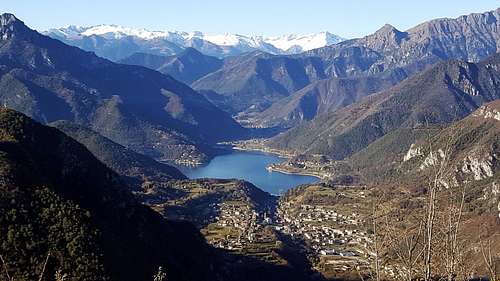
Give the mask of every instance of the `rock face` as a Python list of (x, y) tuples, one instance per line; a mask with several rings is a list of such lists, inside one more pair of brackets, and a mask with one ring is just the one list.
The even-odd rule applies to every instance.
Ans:
[[(440, 185), (445, 188), (453, 188), (466, 187), (473, 200), (479, 200), (483, 206), (491, 211), (498, 213), (497, 205), (500, 199), (498, 185), (500, 177), (500, 121), (493, 118), (483, 118), (493, 112), (497, 112), (500, 108), (500, 101), (496, 100), (482, 106), (467, 117), (444, 128), (437, 131), (431, 138), (423, 139), (411, 145), (407, 155), (417, 151), (421, 152), (408, 159), (405, 157), (400, 169), (406, 172), (401, 176), (402, 180), (406, 177), (412, 178), (435, 173), (436, 169), (444, 169)], [(433, 146), (433, 151), (428, 150)]]
[(479, 158), (476, 156), (469, 155), (466, 159), (463, 160), (463, 165), (461, 171), (465, 174), (471, 174), (476, 181), (477, 181), (491, 177), (493, 177), (493, 162), (497, 160), (493, 155), (489, 155), (484, 159)]
[(417, 151), (421, 152), (408, 159), (405, 156), (404, 162), (426, 157), (419, 169), (423, 171), (441, 164), (443, 161), (447, 161), (449, 166), (449, 173), (453, 174), (453, 183), (459, 182), (458, 179), (462, 182), (479, 181), (494, 177), (499, 170), (498, 161), (499, 157), (498, 144), (500, 140), (498, 134), (500, 127), (500, 122), (492, 118), (484, 118), (486, 112), (494, 112), (500, 109), (500, 104), (498, 100), (482, 106), (464, 119), (452, 124), (438, 132), (432, 139), (432, 147), (436, 150), (430, 153), (428, 142), (431, 140), (422, 141), (418, 144), (412, 144), (407, 154)]
[(422, 156), (422, 148), (420, 147), (418, 147), (413, 143), (406, 154), (403, 159), (404, 162), (408, 161), (415, 157), (420, 156)]
[(17, 24), (16, 23), (16, 18), (11, 14), (4, 14), (0, 15), (0, 31), (1, 39), (5, 40), (9, 39), (13, 36), (15, 32), (14, 30), (18, 28)]
[(498, 109), (487, 107), (489, 106), (481, 106), (478, 110), (478, 111), (473, 113), (473, 116), (485, 118), (483, 119), (492, 119), (498, 121), (500, 121), (500, 112)]
[[(325, 69), (332, 75), (341, 77), (355, 73), (376, 73), (399, 67), (411, 70), (435, 62), (454, 58), (468, 61), (477, 62), (482, 59), (497, 52), (500, 41), (500, 9), (480, 14), (473, 14), (453, 19), (438, 19), (423, 23), (404, 32), (399, 31), (390, 25), (386, 25), (373, 34), (363, 38), (346, 41), (342, 43), (308, 52), (307, 55), (323, 57), (330, 65)], [(347, 68), (341, 66), (342, 61), (338, 61), (343, 49), (361, 50), (365, 48), (379, 55), (369, 64), (363, 64), (358, 58), (363, 52), (359, 53), (353, 60), (354, 64)]]
[[(456, 148), (447, 154), (453, 154), (446, 157), (443, 152), (440, 159), (450, 158), (454, 158), (449, 172), (451, 180), (450, 185), (490, 179), (497, 175), (500, 168), (499, 164), (500, 154), (498, 150), (499, 139), (498, 134), (500, 127), (500, 120), (493, 118), (489, 118), (490, 114), (496, 112), (500, 109), (500, 103), (498, 100), (482, 106), (465, 119), (458, 122), (448, 128), (441, 138), (446, 134), (450, 134), (454, 133), (455, 143), (462, 143), (466, 142), (465, 138), (470, 134), (478, 134), (476, 142), (467, 141), (467, 145), (463, 145), (460, 149)], [(434, 166), (441, 162), (436, 161)], [(444, 148), (440, 148), (442, 152)]]
[(11, 15), (3, 15), (0, 37), (5, 39), (0, 40), (0, 101), (3, 105), (20, 111), (42, 122), (48, 123), (58, 120), (68, 120), (93, 129), (108, 138), (124, 146), (152, 157), (168, 161), (200, 162), (211, 154), (210, 144), (242, 136), (246, 132), (229, 115), (223, 112), (190, 88), (170, 77), (142, 67), (116, 64), (74, 47), (69, 46), (31, 30)]
[[(500, 98), (499, 86), (500, 82), (500, 55), (496, 54), (491, 57), (476, 64), (453, 60), (439, 64), (424, 72), (416, 75), (385, 91), (367, 98), (353, 105), (321, 117), (292, 129), (276, 137), (269, 142), (270, 147), (311, 154), (324, 154), (336, 159), (343, 159), (363, 149), (373, 142), (389, 133), (399, 129), (422, 127), (426, 124), (441, 124), (451, 122), (469, 115), (483, 103)], [(478, 91), (471, 92), (472, 87)]]

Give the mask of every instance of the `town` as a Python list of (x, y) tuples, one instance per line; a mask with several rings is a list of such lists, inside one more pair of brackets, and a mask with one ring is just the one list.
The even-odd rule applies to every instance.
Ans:
[[(373, 255), (370, 249), (372, 242), (371, 235), (366, 229), (365, 215), (352, 210), (362, 210), (362, 208), (337, 208), (327, 200), (319, 204), (314, 202), (307, 204), (287, 195), (279, 200), (275, 212), (264, 210), (257, 210), (245, 202), (233, 201), (227, 201), (216, 205), (220, 213), (212, 219), (213, 223), (201, 230), (209, 243), (216, 247), (241, 253), (263, 257), (266, 261), (283, 262), (272, 253), (278, 250), (283, 241), (279, 237), (286, 236), (304, 245), (308, 251), (310, 260), (314, 262), (317, 271), (352, 271), (356, 268), (367, 268)], [(352, 201), (354, 196), (360, 199), (365, 198), (365, 191), (338, 191), (329, 187), (324, 187), (314, 191), (318, 197), (319, 192), (330, 192), (329, 196), (344, 197), (348, 201)], [(320, 188), (315, 185), (307, 189)]]

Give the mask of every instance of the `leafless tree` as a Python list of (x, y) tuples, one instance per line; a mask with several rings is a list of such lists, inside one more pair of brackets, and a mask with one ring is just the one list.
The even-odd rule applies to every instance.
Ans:
[[(13, 281), (15, 280), (14, 277), (10, 275), (7, 263), (2, 255), (0, 255), (0, 261), (4, 270), (5, 277), (7, 278), (7, 281)], [(50, 257), (50, 252), (49, 252), (46, 257), (42, 267), (42, 270), (38, 276), (38, 281), (39, 281), (43, 280), (43, 276), (44, 276), (47, 264)], [(55, 280), (59, 281), (58, 279)]]
[[(417, 227), (407, 227), (398, 231), (395, 229), (392, 236), (391, 243), (393, 245), (392, 249), (396, 257), (398, 275), (404, 280), (411, 281), (415, 279), (415, 276), (418, 271), (418, 265), (422, 258), (425, 249), (422, 246), (422, 240), (424, 233), (424, 222), (420, 220)], [(410, 219), (418, 219), (414, 217)]]
[(446, 138), (444, 149), (434, 150), (432, 137), (428, 136), (429, 154), (430, 159), (434, 162), (435, 166), (437, 163), (437, 168), (431, 176), (428, 186), (428, 193), (426, 211), (425, 235), (424, 260), (424, 281), (430, 281), (433, 276), (433, 259), (435, 239), (435, 228), (438, 203), (438, 193), (446, 179), (446, 173), (449, 167), (449, 163), (452, 143), (456, 137), (456, 133), (452, 133)]
[(0, 261), (2, 262), (2, 266), (4, 270), (4, 273), (7, 279), (7, 281), (13, 281), (13, 278), (10, 276), (9, 271), (7, 264), (2, 255), (0, 255)]
[(374, 199), (372, 201), (371, 211), (369, 219), (370, 227), (372, 231), (372, 242), (367, 248), (372, 252), (373, 258), (370, 263), (369, 270), (369, 274), (370, 280), (374, 280), (378, 281), (382, 280), (382, 265), (384, 262), (382, 259), (387, 250), (390, 241), (388, 231), (390, 207), (387, 206), (387, 199), (385, 193), (381, 193), (377, 195), (374, 195)]
[(492, 251), (492, 239), (488, 239), (484, 242), (481, 233), (479, 236), (479, 243), (481, 254), (483, 258), (484, 266), (485, 266), (489, 276), (490, 281), (496, 281), (500, 280), (500, 276), (496, 273), (498, 272), (494, 254)]
[(467, 250), (463, 241), (461, 241), (460, 237), (461, 226), (463, 222), (463, 216), (466, 191), (466, 186), (463, 185), (457, 199), (454, 190), (456, 188), (449, 188), (443, 201), (444, 209), (442, 213), (443, 215), (440, 227), (443, 232), (440, 240), (442, 251), (442, 260), (444, 264), (443, 268), (444, 268), (447, 281), (453, 281), (460, 275), (459, 273), (460, 265), (464, 263)]

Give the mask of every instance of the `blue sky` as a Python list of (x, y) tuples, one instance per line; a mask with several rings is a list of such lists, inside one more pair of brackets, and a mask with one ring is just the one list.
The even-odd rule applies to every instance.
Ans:
[(72, 24), (82, 25), (113, 24), (159, 30), (203, 31), (212, 34), (226, 32), (244, 34), (280, 35), (286, 33), (308, 33), (322, 31), (328, 31), (349, 38), (359, 37), (373, 32), (386, 23), (390, 23), (399, 29), (404, 30), (429, 19), (444, 17), (456, 17), (460, 15), (491, 10), (500, 7), (498, 0), (366, 0), (250, 0), (246, 1), (232, 0), (76, 0), (0, 0), (0, 12), (9, 12), (13, 13), (34, 29), (40, 30)]

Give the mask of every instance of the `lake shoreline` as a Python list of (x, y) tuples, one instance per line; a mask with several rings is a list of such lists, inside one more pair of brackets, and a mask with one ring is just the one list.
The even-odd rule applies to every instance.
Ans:
[[(317, 178), (319, 181), (323, 180), (328, 177), (324, 175), (312, 172), (313, 171), (298, 171), (290, 170), (283, 168), (283, 164), (287, 161), (282, 161), (276, 164), (272, 164), (266, 167), (268, 171), (281, 173), (289, 175), (294, 175), (309, 176)], [(273, 155), (277, 156), (285, 160), (289, 160), (295, 155), (278, 150), (274, 149), (271, 149), (263, 147), (247, 147), (243, 146), (233, 145), (232, 149), (236, 151), (257, 152)]]
[(288, 190), (300, 185), (320, 182), (321, 178), (314, 174), (294, 173), (290, 173), (272, 168), (273, 166), (281, 163), (286, 159), (280, 155), (266, 151), (254, 150), (233, 149), (232, 153), (220, 155), (215, 157), (206, 165), (195, 167), (184, 167), (181, 171), (191, 179), (204, 178), (233, 179), (241, 179), (252, 183), (262, 190), (274, 195), (279, 196)]
[[(312, 172), (306, 172), (308, 171), (303, 172), (293, 171), (287, 170), (279, 166), (273, 165), (271, 165), (266, 168), (266, 169), (271, 172), (276, 172), (289, 175), (298, 175), (314, 177), (318, 179), (320, 181), (324, 180), (326, 178), (324, 176), (316, 174)], [(277, 165), (281, 165), (281, 162), (280, 164)]]

